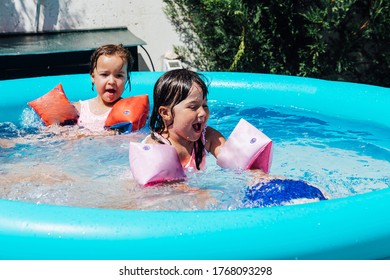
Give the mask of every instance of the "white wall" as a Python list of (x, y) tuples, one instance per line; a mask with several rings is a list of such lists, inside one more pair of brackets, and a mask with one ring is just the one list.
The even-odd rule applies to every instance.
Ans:
[[(125, 26), (135, 35), (147, 43), (145, 47), (152, 59), (156, 71), (162, 70), (162, 59), (164, 54), (168, 51), (173, 51), (173, 45), (180, 45), (179, 37), (175, 32), (172, 26), (163, 11), (163, 4), (162, 0), (89, 0), (82, 1), (78, 0), (0, 0), (0, 33), (27, 33), (58, 30), (87, 29), (92, 29)], [(141, 70), (145, 70), (152, 69), (149, 59), (144, 50), (139, 47), (139, 53), (142, 57), (140, 63)], [(40, 2), (39, 16), (38, 18), (37, 7)], [(142, 58), (146, 63), (144, 68)], [(37, 19), (40, 20), (37, 26)]]

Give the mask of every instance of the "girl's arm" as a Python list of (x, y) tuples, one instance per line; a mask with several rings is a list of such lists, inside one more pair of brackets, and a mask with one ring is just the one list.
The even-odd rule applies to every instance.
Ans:
[(220, 150), (223, 146), (225, 144), (226, 140), (222, 134), (218, 131), (214, 129), (211, 127), (207, 127), (206, 130), (206, 143), (205, 147), (207, 151), (211, 153), (216, 157), (219, 155)]

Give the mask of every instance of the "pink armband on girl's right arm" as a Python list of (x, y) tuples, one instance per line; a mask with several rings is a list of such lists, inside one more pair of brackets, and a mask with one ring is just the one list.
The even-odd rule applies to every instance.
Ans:
[(176, 151), (172, 146), (161, 144), (147, 144), (130, 142), (129, 151), (130, 168), (134, 178), (139, 185), (149, 186), (158, 183), (182, 179), (186, 178), (185, 174)]
[(258, 129), (242, 118), (234, 129), (218, 155), (217, 162), (218, 165), (224, 168), (237, 169), (262, 169), (265, 173), (269, 173), (272, 161), (272, 140)]

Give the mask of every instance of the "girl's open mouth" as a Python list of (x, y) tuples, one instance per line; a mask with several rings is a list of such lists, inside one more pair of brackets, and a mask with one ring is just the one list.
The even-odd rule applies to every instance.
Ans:
[(200, 132), (201, 130), (201, 126), (202, 128), (201, 123), (197, 123), (192, 125), (193, 129), (197, 132)]

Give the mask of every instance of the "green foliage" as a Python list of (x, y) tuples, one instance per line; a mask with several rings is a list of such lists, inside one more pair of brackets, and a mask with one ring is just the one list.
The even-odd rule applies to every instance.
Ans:
[(390, 33), (387, 29), (390, 24), (390, 0), (266, 0), (262, 1), (240, 0), (163, 0), (166, 5), (164, 11), (181, 37), (185, 47), (176, 47), (175, 51), (190, 65), (198, 69), (208, 71), (228, 71), (270, 73), (321, 78), (390, 86)]

